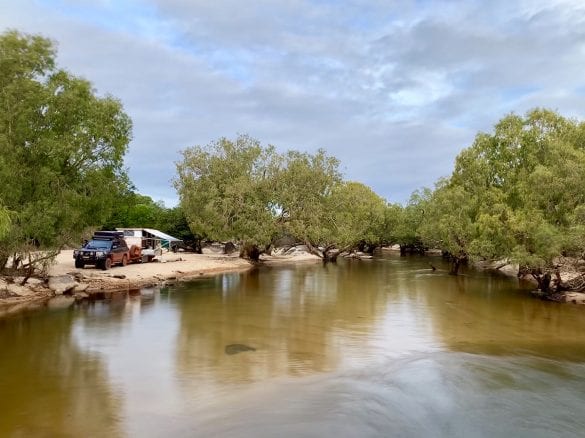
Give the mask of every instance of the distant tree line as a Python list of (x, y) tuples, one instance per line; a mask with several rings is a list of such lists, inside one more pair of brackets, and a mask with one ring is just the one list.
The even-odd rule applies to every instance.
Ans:
[(375, 247), (382, 244), (399, 244), (403, 252), (423, 252), (429, 248), (441, 249), (451, 263), (451, 274), (457, 274), (461, 266), (469, 261), (486, 260), (520, 264), (520, 274), (533, 276), (543, 291), (571, 286), (561, 284), (558, 266), (559, 256), (575, 262), (584, 261), (585, 247), (585, 124), (544, 109), (534, 109), (524, 116), (511, 114), (498, 121), (493, 133), (479, 133), (472, 145), (458, 155), (452, 175), (437, 182), (435, 188), (416, 191), (405, 206), (388, 203), (363, 184), (342, 180), (338, 161), (321, 150), (313, 154), (290, 151), (279, 154), (273, 146), (262, 146), (258, 141), (247, 136), (240, 136), (234, 140), (222, 138), (206, 146), (186, 149), (177, 167), (178, 173), (175, 183), (187, 219), (192, 230), (212, 239), (240, 241), (246, 256), (256, 259), (283, 235), (291, 237), (325, 259), (335, 258), (342, 251)]
[(532, 275), (543, 291), (572, 286), (560, 284), (559, 261), (562, 256), (577, 263), (584, 260), (585, 251), (585, 124), (562, 116), (550, 110), (536, 109), (523, 116), (512, 114), (505, 117), (497, 123), (492, 133), (479, 133), (473, 144), (458, 155), (452, 175), (436, 184), (435, 189), (416, 192), (405, 207), (397, 209), (401, 232), (396, 236), (399, 243), (409, 244), (416, 240), (425, 246), (442, 249), (451, 261), (451, 272), (456, 274), (460, 266), (469, 260), (502, 260), (520, 264), (520, 274)]
[(155, 202), (151, 197), (139, 194), (134, 187), (130, 187), (126, 192), (122, 194), (115, 200), (112, 214), (100, 227), (104, 230), (113, 230), (117, 228), (150, 228), (159, 230), (183, 241), (187, 249), (191, 249), (197, 252), (201, 252), (201, 238), (193, 234), (180, 206), (170, 208), (166, 207), (162, 201)]
[(277, 240), (285, 236), (306, 245), (310, 251), (326, 260), (333, 260), (340, 251), (352, 249), (361, 243), (373, 247), (380, 244), (384, 234), (386, 202), (363, 184), (342, 180), (338, 160), (321, 150), (313, 154), (294, 151), (279, 153), (274, 146), (262, 146), (259, 141), (243, 134), (233, 140), (222, 138), (203, 147), (199, 146), (186, 149), (183, 153), (183, 158), (178, 164), (175, 185), (180, 197), (180, 203), (193, 232), (210, 239), (225, 241), (231, 240), (241, 243), (242, 255), (257, 261), (262, 252), (270, 252)]

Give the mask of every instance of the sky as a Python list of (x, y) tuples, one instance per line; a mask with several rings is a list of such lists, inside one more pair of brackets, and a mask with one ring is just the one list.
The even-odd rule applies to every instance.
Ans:
[(207, 144), (222, 137), (232, 138), (245, 133), (282, 151), (290, 149), (313, 152), (321, 148), (339, 159), (345, 179), (363, 182), (390, 202), (406, 202), (413, 191), (451, 174), (456, 155), (471, 144), (478, 131), (489, 132), (500, 118), (512, 112), (522, 114), (535, 107), (546, 107), (572, 118), (585, 119), (585, 1), (579, 0), (338, 0), (0, 0), (0, 32), (9, 29), (44, 35), (58, 43), (57, 65), (92, 82), (98, 95), (112, 95), (118, 98), (133, 121), (133, 137), (125, 161), (130, 177), (140, 192), (173, 207), (179, 201), (172, 184), (181, 149)]

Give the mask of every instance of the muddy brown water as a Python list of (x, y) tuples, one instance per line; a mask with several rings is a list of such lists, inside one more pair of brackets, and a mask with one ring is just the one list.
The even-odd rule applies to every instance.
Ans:
[(585, 308), (536, 301), (516, 279), (472, 271), (456, 278), (448, 275), (443, 267), (432, 273), (426, 258), (388, 256), (367, 261), (350, 261), (328, 266), (314, 265), (259, 269), (253, 272), (222, 275), (169, 288), (144, 290), (143, 296), (131, 296), (63, 308), (49, 308), (0, 319), (0, 437), (60, 436), (203, 437), (498, 437), (576, 437), (585, 435)]

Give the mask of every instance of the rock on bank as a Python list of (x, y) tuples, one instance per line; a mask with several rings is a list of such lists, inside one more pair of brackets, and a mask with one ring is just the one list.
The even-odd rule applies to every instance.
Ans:
[(157, 261), (141, 264), (132, 264), (125, 266), (116, 266), (109, 270), (105, 271), (91, 267), (87, 267), (82, 269), (74, 267), (73, 250), (65, 250), (59, 254), (49, 272), (48, 282), (36, 279), (30, 279), (24, 287), (19, 285), (20, 278), (8, 279), (0, 279), (0, 305), (9, 305), (45, 299), (55, 296), (64, 295), (77, 295), (81, 297), (86, 297), (96, 293), (107, 291), (122, 291), (160, 284), (167, 282), (192, 279), (197, 277), (225, 272), (245, 270), (249, 269), (252, 265), (247, 261), (231, 255), (213, 254), (170, 253), (164, 255)]

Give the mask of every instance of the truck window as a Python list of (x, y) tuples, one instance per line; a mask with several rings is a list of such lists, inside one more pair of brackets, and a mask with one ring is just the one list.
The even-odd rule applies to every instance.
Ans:
[(111, 247), (112, 242), (111, 241), (103, 240), (90, 240), (85, 246), (85, 248), (90, 249), (96, 249), (109, 250)]

